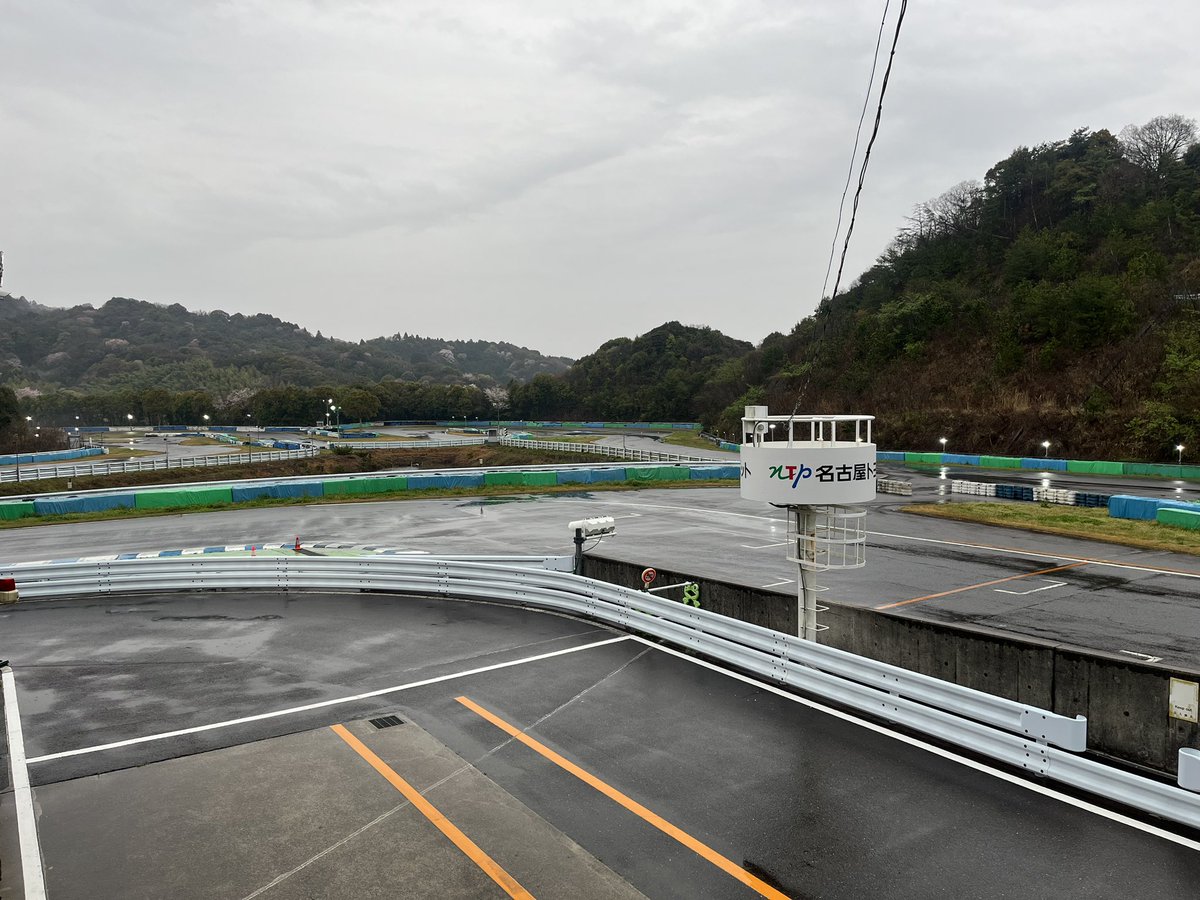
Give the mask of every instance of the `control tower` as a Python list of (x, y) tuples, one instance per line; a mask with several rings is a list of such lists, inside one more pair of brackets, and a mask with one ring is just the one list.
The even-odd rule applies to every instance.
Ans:
[(865, 565), (865, 510), (859, 506), (876, 498), (876, 450), (871, 433), (873, 416), (851, 415), (770, 415), (766, 406), (745, 407), (741, 453), (741, 497), (766, 503), (787, 510), (789, 559), (798, 565), (798, 635), (812, 641), (825, 626), (818, 625), (817, 615), (826, 608), (817, 605), (816, 594), (827, 589), (813, 583), (815, 573), (829, 570), (859, 568)]

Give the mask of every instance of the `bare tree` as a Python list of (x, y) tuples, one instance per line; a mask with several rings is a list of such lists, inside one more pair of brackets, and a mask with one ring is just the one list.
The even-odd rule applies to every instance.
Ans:
[(1143, 126), (1128, 125), (1120, 132), (1119, 139), (1123, 151), (1127, 159), (1160, 181), (1172, 166), (1197, 139), (1197, 125), (1195, 120), (1176, 114), (1154, 117)]

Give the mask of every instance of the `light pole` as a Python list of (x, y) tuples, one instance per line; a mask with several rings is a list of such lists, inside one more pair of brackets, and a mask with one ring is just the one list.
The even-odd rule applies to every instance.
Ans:
[(207, 414), (202, 414), (203, 425), (202, 428), (206, 430), (208, 428), (208, 424), (210, 420), (210, 416)]
[(334, 403), (333, 398), (327, 398), (326, 425), (327, 429), (332, 423), (333, 417)]
[(1175, 446), (1178, 456), (1177, 463), (1182, 465), (1182, 454), (1185, 447), (1182, 443)]
[(1045, 440), (1040, 444), (1043, 448), (1044, 452), (1044, 458), (1048, 458), (1048, 451), (1051, 445), (1051, 441)]
[(21, 437), (28, 425), (32, 420), (32, 416), (26, 416), (25, 418), (26, 426), (18, 431), (17, 438), (16, 472), (16, 480), (20, 483), (20, 465), (21, 443)]
[(944, 454), (948, 441), (946, 437), (939, 438), (939, 442), (941, 445), (941, 450)]

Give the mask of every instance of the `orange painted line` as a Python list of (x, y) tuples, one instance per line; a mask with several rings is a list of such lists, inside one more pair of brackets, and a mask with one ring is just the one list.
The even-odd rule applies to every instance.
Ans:
[(450, 821), (414, 788), (342, 725), (337, 723), (330, 728), (389, 782), (419, 811), (486, 874), (513, 898), (526, 898), (534, 900), (533, 896), (487, 854)]
[(901, 601), (895, 602), (874, 607), (875, 610), (885, 610), (968, 591), (1029, 577), (1061, 571), (1085, 565), (1088, 563), (1083, 561), (1047, 568), (1032, 572), (975, 584)]
[(614, 801), (761, 895), (776, 900), (789, 900), (787, 896), (758, 878), (710, 847), (659, 816), (621, 792), (544, 745), (512, 725), (464, 696), (459, 696), (457, 701), (498, 728)]

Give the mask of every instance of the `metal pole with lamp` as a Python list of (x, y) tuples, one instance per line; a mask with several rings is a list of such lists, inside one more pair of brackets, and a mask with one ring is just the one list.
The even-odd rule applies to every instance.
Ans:
[(1177, 464), (1182, 464), (1182, 454), (1185, 448), (1184, 444), (1178, 444), (1175, 448), (1177, 452), (1178, 456), (1177, 460)]
[(21, 439), (25, 429), (32, 420), (32, 416), (25, 416), (25, 425), (18, 429), (17, 434), (16, 474), (16, 479), (19, 483), (21, 479), (20, 469)]
[(1048, 451), (1051, 445), (1050, 441), (1047, 440), (1042, 442), (1041, 446), (1043, 447), (1044, 453), (1044, 458), (1048, 458)]

